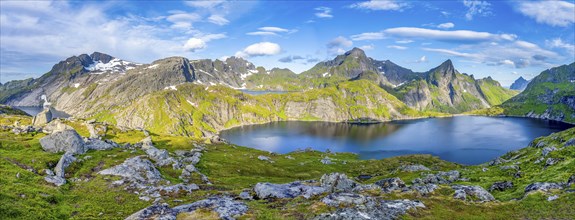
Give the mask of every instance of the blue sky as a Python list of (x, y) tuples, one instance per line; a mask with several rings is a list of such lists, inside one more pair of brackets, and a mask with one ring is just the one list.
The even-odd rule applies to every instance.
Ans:
[(259, 66), (289, 68), (298, 73), (310, 68), (318, 61), (329, 59), (354, 47), (363, 48), (370, 57), (379, 60), (389, 60), (415, 71), (426, 71), (451, 58), (458, 70), (480, 77), (491, 76), (505, 85), (509, 85), (520, 76), (530, 79), (543, 70), (575, 61), (575, 1), (391, 1), (164, 1), (160, 2), (116, 1), (2, 1), (0, 3), (0, 64), (1, 82), (39, 76), (48, 71), (57, 62), (71, 56), (98, 51), (133, 62), (146, 63), (168, 56), (182, 56), (192, 59), (208, 58), (219, 59), (231, 56), (242, 56)]

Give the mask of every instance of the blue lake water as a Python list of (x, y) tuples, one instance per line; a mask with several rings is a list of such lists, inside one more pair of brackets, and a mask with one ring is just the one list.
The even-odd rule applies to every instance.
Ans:
[(545, 136), (574, 126), (558, 122), (525, 118), (502, 117), (459, 116), (447, 118), (437, 118), (397, 121), (374, 124), (357, 124), (322, 122), (276, 122), (258, 125), (251, 125), (234, 128), (220, 132), (220, 136), (234, 144), (245, 146), (278, 153), (286, 153), (310, 147), (315, 150), (324, 151), (328, 149), (333, 152), (357, 152), (362, 159), (376, 159), (411, 154), (429, 154), (437, 156), (445, 160), (469, 165), (484, 163), (507, 152), (525, 147), (536, 137)]
[[(36, 116), (37, 114), (43, 110), (43, 107), (31, 106), (14, 106), (14, 107), (23, 111), (32, 116)], [(64, 112), (60, 111), (58, 111), (52, 108), (51, 110), (53, 119), (54, 118), (66, 118), (70, 117), (70, 115)]]

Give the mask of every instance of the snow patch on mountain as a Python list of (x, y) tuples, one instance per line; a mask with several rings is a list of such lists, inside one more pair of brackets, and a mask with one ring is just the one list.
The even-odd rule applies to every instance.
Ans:
[(91, 71), (91, 74), (102, 74), (107, 72), (118, 73), (126, 73), (124, 72), (130, 68), (134, 68), (135, 64), (131, 62), (126, 61), (118, 59), (119, 58), (115, 58), (106, 63), (103, 63), (103, 62), (99, 60), (95, 61), (91, 64), (88, 66), (84, 66), (84, 69)]

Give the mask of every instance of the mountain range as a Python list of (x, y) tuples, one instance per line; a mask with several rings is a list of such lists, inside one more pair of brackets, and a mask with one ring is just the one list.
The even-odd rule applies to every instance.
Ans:
[[(54, 65), (52, 69), (38, 79), (27, 79), (8, 82), (0, 86), (0, 103), (15, 106), (40, 106), (44, 94), (55, 108), (78, 117), (91, 118), (133, 128), (145, 128), (160, 132), (185, 134), (192, 136), (208, 136), (223, 129), (239, 125), (284, 120), (356, 121), (369, 120), (383, 121), (408, 118), (436, 116), (448, 113), (460, 113), (499, 105), (516, 95), (516, 91), (506, 89), (490, 77), (482, 79), (457, 71), (450, 59), (426, 72), (414, 72), (388, 60), (380, 61), (366, 56), (363, 50), (355, 48), (331, 60), (320, 62), (307, 71), (297, 74), (288, 69), (275, 68), (267, 70), (239, 57), (231, 57), (224, 60), (191, 60), (181, 57), (169, 57), (146, 64), (133, 63), (98, 52), (71, 57)], [(287, 94), (255, 96), (244, 94), (236, 89), (291, 91)]]

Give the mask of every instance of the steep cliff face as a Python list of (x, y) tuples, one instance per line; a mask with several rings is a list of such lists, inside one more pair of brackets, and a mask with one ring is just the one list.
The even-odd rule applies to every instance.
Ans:
[(512, 97), (515, 93), (501, 87), (499, 83), (490, 78), (478, 80), (476, 80), (470, 75), (459, 73), (454, 67), (450, 59), (438, 66), (423, 74), (423, 77), (414, 79), (412, 81), (393, 89), (391, 92), (395, 94), (409, 106), (421, 110), (429, 110), (452, 113), (458, 113), (487, 107), (498, 104)]
[(504, 114), (515, 115), (519, 115), (531, 117), (564, 121), (575, 123), (575, 62), (568, 65), (564, 65), (546, 70), (541, 73), (531, 81), (523, 92), (502, 104), (501, 106), (504, 110)]

